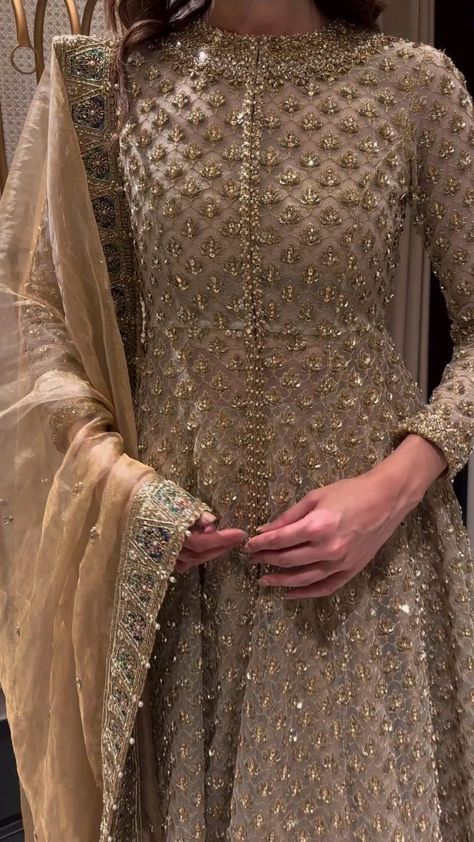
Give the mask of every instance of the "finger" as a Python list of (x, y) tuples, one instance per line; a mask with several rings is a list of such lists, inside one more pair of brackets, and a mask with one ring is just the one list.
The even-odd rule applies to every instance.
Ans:
[(247, 533), (239, 529), (232, 528), (232, 529), (217, 530), (211, 533), (194, 532), (190, 535), (185, 535), (184, 546), (186, 548), (198, 552), (222, 545), (232, 546), (241, 542), (247, 537)]
[(184, 548), (181, 551), (179, 559), (188, 562), (194, 566), (204, 563), (204, 562), (214, 560), (223, 554), (228, 552), (229, 548), (228, 544), (222, 544), (222, 545), (208, 549), (198, 553)]
[(183, 562), (185, 561), (178, 560), (176, 563), (175, 567), (175, 571), (179, 573), (185, 573), (189, 571), (193, 566), (193, 565), (188, 562)]
[(328, 577), (323, 581), (311, 585), (306, 587), (291, 589), (283, 598), (288, 600), (306, 598), (315, 598), (329, 596), (334, 593), (351, 579), (353, 575), (346, 572), (339, 572)]
[(219, 551), (216, 549), (209, 550), (207, 553), (197, 553), (183, 548), (180, 553), (179, 557), (179, 561), (183, 561), (191, 566), (196, 566), (209, 560), (210, 560), (213, 555)]
[(320, 562), (322, 563), (304, 565), (287, 572), (266, 574), (258, 580), (259, 584), (267, 586), (286, 587), (306, 587), (323, 580), (335, 573), (334, 565), (329, 562)]
[(205, 526), (215, 522), (216, 521), (216, 517), (213, 513), (209, 511), (204, 511), (200, 516), (197, 521), (197, 523), (198, 523)]
[(299, 520), (315, 507), (317, 500), (317, 489), (305, 494), (303, 498), (291, 506), (280, 515), (272, 521), (262, 525), (256, 529), (260, 532), (267, 532), (287, 525)]
[(322, 539), (334, 530), (330, 512), (323, 508), (317, 508), (313, 507), (310, 512), (299, 520), (286, 526), (254, 536), (247, 543), (247, 549), (252, 552), (268, 549), (272, 550), (300, 545), (309, 541), (320, 543)]
[(270, 564), (279, 567), (288, 568), (299, 565), (309, 565), (318, 561), (327, 560), (327, 556), (321, 554), (321, 558), (317, 557), (317, 551), (314, 545), (310, 543), (306, 543), (285, 550), (252, 552), (248, 557), (248, 563), (253, 564)]
[(204, 527), (199, 526), (193, 526), (185, 531), (185, 535), (188, 537), (197, 532), (205, 534), (216, 532), (217, 528), (216, 524), (210, 524)]
[(264, 551), (274, 551), (280, 549), (285, 549), (299, 546), (308, 542), (308, 537), (305, 533), (307, 526), (302, 519), (286, 526), (254, 536), (247, 541), (246, 550), (250, 553)]

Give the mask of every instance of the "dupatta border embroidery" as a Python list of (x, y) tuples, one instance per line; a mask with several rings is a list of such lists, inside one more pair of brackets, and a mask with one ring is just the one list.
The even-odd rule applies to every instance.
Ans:
[(136, 391), (136, 348), (139, 313), (138, 282), (128, 206), (124, 192), (115, 143), (110, 142), (117, 126), (116, 103), (114, 88), (114, 61), (118, 42), (110, 38), (101, 40), (82, 35), (53, 37), (53, 46), (60, 65), (67, 92), (72, 120), (74, 125), (87, 178), (90, 197), (110, 280), (111, 291), (126, 357), (132, 394)]
[[(209, 507), (171, 481), (156, 476), (144, 484), (131, 500), (124, 529), (113, 606), (103, 702), (101, 736), (103, 803), (99, 842), (118, 841), (126, 827), (136, 827), (140, 819), (138, 812), (138, 760), (133, 733), (158, 626), (157, 616), (188, 527)], [(97, 40), (88, 35), (53, 37), (53, 44), (65, 82), (71, 114), (78, 139), (95, 216), (111, 282), (111, 289), (128, 364), (132, 391), (135, 383), (137, 291), (133, 246), (129, 224), (129, 216), (116, 154), (108, 141), (116, 126), (116, 107), (113, 83), (113, 62), (117, 42), (112, 39)]]
[(119, 838), (112, 834), (117, 823), (115, 818), (133, 814), (134, 808), (125, 802), (130, 798), (127, 786), (119, 801), (120, 790), (129, 748), (134, 745), (133, 729), (150, 662), (158, 624), (157, 617), (178, 555), (184, 540), (184, 533), (209, 506), (183, 491), (170, 480), (155, 477), (145, 483), (135, 495), (131, 503), (124, 531), (113, 612), (111, 635), (107, 663), (103, 710), (102, 753), (104, 808), (99, 842), (109, 842)]

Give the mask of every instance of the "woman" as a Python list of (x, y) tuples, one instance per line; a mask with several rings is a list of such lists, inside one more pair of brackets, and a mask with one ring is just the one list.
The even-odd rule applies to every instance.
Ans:
[[(27, 840), (234, 840), (365, 840), (466, 842), (473, 837), (472, 701), (473, 563), (451, 479), (471, 454), (473, 429), (472, 149), (474, 142), (473, 106), (463, 75), (441, 50), (380, 33), (375, 23), (382, 4), (369, 1), (218, 0), (188, 4), (123, 0), (117, 12), (128, 33), (124, 39), (56, 38), (49, 75), (45, 74), (28, 117), (2, 202), (3, 361), (2, 416), (9, 486), (3, 495), (6, 561), (2, 573), (1, 674), (21, 783)], [(447, 299), (455, 345), (453, 358), (427, 406), (395, 347), (384, 322), (393, 287), (400, 233), (409, 204)], [(113, 82), (120, 97), (116, 115)]]

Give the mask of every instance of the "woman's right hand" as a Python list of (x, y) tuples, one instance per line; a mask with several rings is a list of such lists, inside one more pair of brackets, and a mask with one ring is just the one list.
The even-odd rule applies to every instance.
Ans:
[(187, 533), (182, 549), (176, 563), (175, 570), (179, 573), (184, 573), (193, 568), (216, 558), (232, 548), (244, 542), (248, 536), (246, 532), (236, 528), (217, 530), (213, 524), (216, 519), (211, 513), (205, 512), (200, 517), (193, 525)]

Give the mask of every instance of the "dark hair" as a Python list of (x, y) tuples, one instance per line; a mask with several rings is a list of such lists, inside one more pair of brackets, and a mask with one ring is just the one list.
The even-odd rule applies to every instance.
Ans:
[[(135, 47), (149, 40), (178, 31), (195, 19), (201, 17), (211, 4), (211, 0), (104, 0), (107, 25), (117, 34), (121, 33), (121, 38), (116, 60), (116, 73), (118, 88), (119, 124), (124, 122), (128, 106), (125, 85), (124, 62), (129, 52)], [(352, 23), (379, 30), (377, 19), (387, 4), (383, 0), (317, 0), (318, 9), (328, 18), (342, 18)]]

